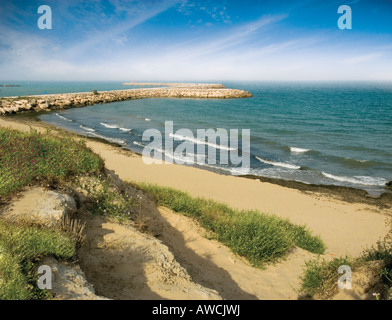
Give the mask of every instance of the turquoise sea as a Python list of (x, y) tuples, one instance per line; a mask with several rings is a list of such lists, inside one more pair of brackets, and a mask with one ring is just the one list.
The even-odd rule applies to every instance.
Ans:
[[(177, 99), (147, 99), (126, 101), (51, 112), (40, 116), (43, 121), (87, 135), (99, 137), (119, 143), (124, 147), (140, 153), (148, 142), (142, 142), (143, 131), (150, 128), (158, 129), (163, 133), (165, 121), (174, 121), (174, 130), (182, 128), (190, 129), (196, 135), (196, 129), (250, 129), (250, 174), (260, 176), (278, 178), (316, 184), (341, 185), (363, 189), (373, 194), (380, 194), (385, 188), (385, 182), (392, 180), (392, 83), (368, 82), (237, 82), (215, 81), (231, 88), (248, 90), (253, 94), (253, 98), (227, 100)], [(0, 96), (20, 96), (32, 94), (75, 92), (124, 89), (122, 81), (116, 82), (11, 82), (22, 87), (0, 88)], [(241, 174), (240, 170), (229, 165), (218, 164), (204, 168), (228, 174)], [(219, 141), (215, 146), (219, 150)]]

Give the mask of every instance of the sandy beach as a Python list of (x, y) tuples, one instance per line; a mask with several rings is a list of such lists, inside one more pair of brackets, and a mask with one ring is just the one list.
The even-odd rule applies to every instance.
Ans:
[[(313, 233), (319, 235), (327, 246), (325, 258), (348, 255), (357, 256), (366, 248), (375, 244), (387, 234), (388, 230), (386, 223), (391, 217), (391, 207), (374, 205), (362, 202), (347, 202), (326, 193), (303, 191), (253, 179), (222, 175), (196, 168), (172, 164), (146, 165), (141, 156), (116, 146), (94, 140), (88, 138), (87, 145), (104, 159), (107, 168), (116, 172), (123, 181), (147, 182), (175, 188), (187, 192), (192, 195), (212, 199), (240, 209), (255, 209), (288, 219), (294, 223), (306, 225)], [(295, 299), (302, 264), (313, 255), (301, 250), (296, 250), (287, 259), (276, 265), (268, 266), (266, 270), (257, 270), (241, 259), (229, 253), (225, 247), (204, 238), (201, 231), (197, 233), (197, 228), (188, 228), (192, 223), (189, 218), (178, 216), (165, 209), (160, 209), (160, 216), (155, 218), (177, 232), (177, 237), (170, 237), (168, 233), (164, 234), (165, 242), (172, 250), (179, 261), (188, 264), (193, 264), (189, 252), (195, 257), (203, 257), (204, 262), (227, 270), (229, 276), (247, 295), (257, 299)], [(22, 121), (18, 118), (7, 117), (0, 119), (0, 126), (25, 130), (29, 130), (29, 125), (36, 127), (48, 127), (45, 123), (34, 121)], [(215, 272), (206, 270), (203, 276), (201, 268), (203, 264), (194, 259), (195, 264), (201, 264), (192, 276), (196, 278), (199, 273), (200, 282), (209, 285), (213, 280)], [(233, 298), (232, 288), (226, 288), (226, 298)], [(184, 250), (175, 245), (181, 242)]]
[(388, 230), (385, 224), (386, 218), (390, 216), (390, 209), (380, 209), (368, 205), (339, 201), (322, 194), (305, 194), (297, 190), (245, 178), (221, 175), (204, 170), (172, 164), (156, 165), (146, 165), (140, 156), (127, 154), (113, 147), (100, 143), (89, 141), (88, 146), (103, 157), (107, 166), (118, 174), (122, 179), (128, 181), (147, 182), (175, 188), (189, 193), (193, 195), (212, 199), (240, 209), (255, 209), (289, 219), (295, 223), (307, 225), (314, 233), (319, 234), (328, 246), (327, 253), (337, 255), (357, 255), (367, 246), (374, 244), (386, 234)]

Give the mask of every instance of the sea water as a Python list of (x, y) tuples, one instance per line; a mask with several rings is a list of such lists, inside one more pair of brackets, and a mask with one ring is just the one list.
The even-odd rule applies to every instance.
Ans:
[[(143, 132), (147, 129), (154, 128), (161, 131), (164, 136), (165, 121), (173, 121), (175, 130), (182, 128), (190, 129), (196, 135), (197, 129), (239, 129), (250, 129), (250, 170), (248, 174), (259, 176), (299, 181), (310, 184), (339, 185), (363, 189), (373, 194), (378, 194), (385, 190), (385, 182), (392, 180), (392, 82), (236, 82), (216, 81), (230, 88), (249, 90), (253, 94), (253, 98), (216, 100), (194, 99), (145, 99), (103, 104), (51, 112), (40, 116), (40, 120), (83, 134), (108, 140), (140, 153), (148, 143), (142, 140)], [(2, 96), (6, 90), (18, 93), (13, 95), (41, 94), (45, 90), (51, 93), (124, 89), (120, 82), (94, 83), (46, 83), (40, 82), (25, 88), (0, 88)], [(207, 169), (235, 175), (242, 174), (240, 169), (226, 164), (221, 166), (219, 162), (215, 165), (205, 165)]]

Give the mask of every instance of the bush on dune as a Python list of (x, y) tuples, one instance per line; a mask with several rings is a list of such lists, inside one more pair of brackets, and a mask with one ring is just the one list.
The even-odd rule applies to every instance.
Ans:
[(0, 128), (0, 196), (6, 196), (35, 180), (55, 178), (65, 178), (70, 176), (99, 170), (103, 164), (102, 160), (88, 149), (85, 145), (82, 140), (76, 140), (72, 138), (41, 134), (32, 129), (30, 133), (26, 133), (15, 130)]
[[(56, 136), (48, 133), (42, 134), (33, 129), (28, 133), (6, 128), (0, 128), (0, 197), (7, 197), (11, 196), (22, 187), (34, 182), (55, 179), (66, 179), (79, 174), (98, 172), (103, 167), (103, 162), (100, 157), (88, 149), (83, 141), (70, 138)], [(0, 220), (0, 299), (5, 300), (45, 299), (52, 297), (49, 293), (37, 287), (37, 276), (36, 263), (45, 256), (52, 256), (62, 259), (69, 259), (74, 256), (78, 240), (76, 236), (66, 227), (58, 230), (20, 222), (13, 223)]]
[(312, 252), (322, 254), (325, 250), (325, 246), (319, 237), (313, 236), (309, 230), (304, 226), (295, 225), (288, 221), (277, 217), (252, 210), (248, 211), (242, 211), (233, 209), (224, 204), (209, 200), (193, 197), (186, 193), (171, 188), (156, 186), (158, 185), (132, 183), (133, 186), (151, 195), (156, 201), (158, 205), (165, 206), (174, 211), (196, 219), (202, 227), (211, 232), (214, 238), (231, 248), (232, 251), (247, 258), (253, 265), (258, 267), (267, 262), (272, 262), (286, 255), (295, 245)]
[(35, 263), (45, 256), (50, 255), (62, 259), (70, 259), (75, 253), (75, 242), (70, 234), (37, 226), (6, 223), (0, 220), (0, 299), (5, 300), (20, 300), (50, 298), (51, 296), (46, 292), (37, 288), (37, 280), (38, 276)]

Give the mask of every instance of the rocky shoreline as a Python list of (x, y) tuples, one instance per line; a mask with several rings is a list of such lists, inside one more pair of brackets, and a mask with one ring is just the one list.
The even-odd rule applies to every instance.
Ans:
[[(107, 91), (98, 91), (79, 93), (72, 93), (30, 96), (20, 97), (8, 97), (0, 99), (0, 115), (12, 114), (24, 112), (41, 111), (47, 111), (87, 106), (97, 104), (147, 98), (181, 98), (204, 99), (227, 99), (253, 97), (251, 93), (243, 90), (231, 89), (226, 88), (222, 85), (206, 84), (175, 84), (174, 86), (158, 88), (149, 88), (131, 89)], [(137, 85), (150, 85), (145, 83)]]

